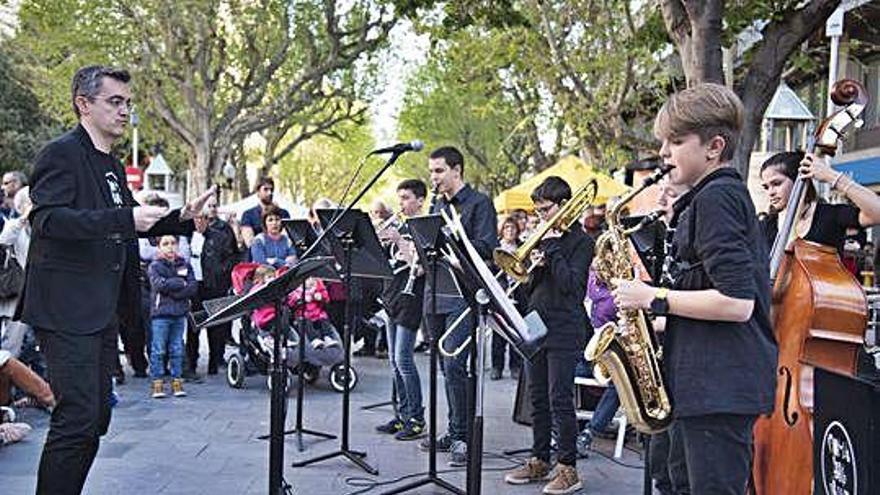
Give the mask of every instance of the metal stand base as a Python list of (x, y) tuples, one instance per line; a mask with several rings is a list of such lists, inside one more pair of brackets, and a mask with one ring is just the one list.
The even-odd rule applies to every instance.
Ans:
[(366, 453), (352, 450), (349, 447), (350, 413), (350, 370), (351, 348), (351, 303), (352, 293), (351, 260), (353, 245), (352, 237), (344, 237), (339, 240), (343, 244), (345, 260), (345, 272), (344, 279), (349, 285), (348, 297), (345, 306), (345, 320), (343, 328), (343, 339), (344, 353), (343, 370), (344, 382), (342, 404), (341, 446), (338, 451), (322, 455), (309, 459), (292, 463), (292, 467), (301, 467), (339, 456), (344, 457), (368, 473), (374, 475), (378, 475), (378, 470), (366, 463), (362, 458), (366, 457)]
[(371, 475), (378, 475), (379, 471), (368, 464), (362, 459), (368, 455), (364, 452), (349, 450), (340, 450), (319, 456), (306, 460), (292, 463), (292, 467), (302, 467), (336, 457), (340, 456), (344, 457)]
[[(299, 362), (297, 372), (298, 380), (297, 397), (296, 420), (295, 427), (289, 430), (285, 430), (281, 435), (286, 436), (292, 434), (296, 434), (298, 451), (302, 453), (305, 449), (303, 441), (303, 434), (310, 435), (326, 439), (335, 439), (338, 437), (332, 434), (308, 429), (303, 427), (303, 415), (304, 385), (305, 381), (303, 373), (305, 360), (305, 347), (301, 344), (306, 342), (306, 330), (305, 325), (308, 324), (306, 320), (300, 317), (297, 321), (297, 329), (299, 336), (299, 341), (301, 345), (298, 346)], [(256, 438), (263, 440), (269, 439), (272, 435), (263, 435)], [(305, 294), (305, 282), (302, 283), (302, 293)]]

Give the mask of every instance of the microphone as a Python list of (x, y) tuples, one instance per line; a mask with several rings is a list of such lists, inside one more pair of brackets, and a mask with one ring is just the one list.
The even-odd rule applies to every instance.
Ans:
[(399, 143), (392, 146), (374, 150), (369, 153), (370, 155), (390, 153), (400, 154), (409, 151), (421, 151), (424, 147), (424, 143), (418, 139), (407, 143)]

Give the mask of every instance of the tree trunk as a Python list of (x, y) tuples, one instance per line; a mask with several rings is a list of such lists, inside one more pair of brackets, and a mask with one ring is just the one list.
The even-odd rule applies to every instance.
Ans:
[(776, 77), (771, 77), (766, 83), (749, 88), (749, 93), (740, 95), (744, 105), (744, 121), (733, 160), (733, 164), (744, 180), (748, 180), (750, 160), (751, 154), (760, 134), (764, 114), (779, 84), (781, 76), (777, 73)]
[(190, 170), (190, 179), (187, 192), (187, 199), (195, 198), (206, 190), (209, 178), (209, 174), (211, 159), (210, 145), (203, 143), (198, 143), (195, 149), (195, 160)]

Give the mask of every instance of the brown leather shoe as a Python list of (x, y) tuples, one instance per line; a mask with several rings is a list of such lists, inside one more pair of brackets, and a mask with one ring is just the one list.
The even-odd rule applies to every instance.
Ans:
[(505, 474), (504, 481), (508, 483), (517, 485), (549, 480), (552, 478), (552, 470), (550, 464), (535, 457), (532, 457), (523, 465)]
[(543, 493), (547, 495), (558, 495), (571, 494), (581, 490), (583, 486), (578, 476), (576, 467), (562, 464), (557, 464), (556, 475), (543, 489)]

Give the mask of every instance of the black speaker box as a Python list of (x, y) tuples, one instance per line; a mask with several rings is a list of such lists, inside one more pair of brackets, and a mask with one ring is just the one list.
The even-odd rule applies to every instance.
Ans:
[(880, 493), (880, 433), (880, 386), (860, 379), (840, 375), (817, 368), (815, 372), (814, 447), (814, 495), (875, 495)]

